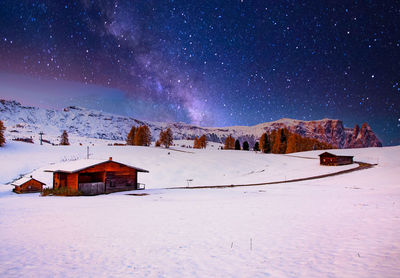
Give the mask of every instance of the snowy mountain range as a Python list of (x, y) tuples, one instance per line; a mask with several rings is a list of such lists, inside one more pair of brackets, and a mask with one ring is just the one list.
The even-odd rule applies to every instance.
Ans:
[(242, 142), (246, 140), (252, 145), (258, 140), (263, 133), (270, 132), (275, 129), (286, 127), (291, 131), (309, 138), (314, 138), (340, 148), (379, 147), (383, 145), (367, 123), (362, 124), (361, 128), (357, 125), (353, 128), (346, 128), (341, 120), (327, 119), (312, 121), (306, 121), (290, 119), (282, 119), (253, 126), (236, 126), (219, 128), (215, 127), (200, 127), (184, 123), (170, 123), (143, 121), (137, 119), (74, 106), (66, 107), (63, 111), (24, 106), (15, 101), (0, 100), (0, 118), (7, 128), (6, 133), (6, 139), (25, 138), (32, 138), (34, 142), (39, 140), (39, 132), (45, 132), (45, 138), (53, 143), (58, 143), (58, 139), (62, 131), (66, 130), (73, 138), (92, 138), (124, 141), (131, 127), (145, 124), (150, 128), (153, 140), (157, 139), (161, 130), (170, 127), (174, 135), (174, 139), (189, 139), (206, 134), (209, 141), (218, 142), (224, 142), (225, 138), (231, 135)]

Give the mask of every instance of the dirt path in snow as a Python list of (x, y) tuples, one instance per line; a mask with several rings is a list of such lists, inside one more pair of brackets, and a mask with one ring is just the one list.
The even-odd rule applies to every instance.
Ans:
[(319, 179), (340, 175), (357, 171), (371, 168), (377, 165), (378, 164), (370, 164), (368, 163), (355, 161), (354, 163), (360, 164), (359, 165), (359, 166), (355, 168), (346, 170), (338, 171), (338, 172), (320, 175), (302, 178), (294, 179), (279, 181), (259, 183), (243, 184), (233, 185), (235, 184), (227, 185), (213, 185), (201, 186), (181, 187), (177, 187), (165, 188), (168, 189), (195, 189), (218, 188), (239, 187), (252, 186), (256, 186), (276, 184), (296, 182), (318, 179)]

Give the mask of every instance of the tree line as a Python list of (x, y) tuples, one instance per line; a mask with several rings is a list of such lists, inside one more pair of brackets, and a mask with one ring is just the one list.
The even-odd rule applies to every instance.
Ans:
[[(151, 132), (148, 126), (142, 125), (138, 127), (132, 126), (127, 136), (126, 145), (143, 146), (150, 146), (151, 142)], [(162, 145), (167, 148), (171, 146), (173, 142), (173, 135), (171, 129), (167, 128), (165, 131), (161, 130), (159, 140), (156, 141), (156, 148)], [(61, 136), (60, 145), (69, 145), (68, 135), (66, 131), (64, 130)]]
[[(254, 151), (260, 151), (264, 153), (274, 153), (281, 154), (313, 150), (331, 149), (333, 146), (315, 139), (303, 137), (297, 133), (291, 132), (286, 128), (283, 128), (262, 134), (258, 142), (256, 142), (253, 148)], [(133, 126), (128, 134), (126, 141), (126, 145), (147, 146), (151, 145), (151, 133), (149, 128), (145, 124), (138, 127)], [(250, 150), (249, 143), (244, 140), (242, 147), (239, 140), (234, 138), (231, 134), (224, 140), (224, 149), (229, 150)], [(171, 128), (161, 131), (158, 139), (155, 144), (156, 147), (163, 146), (168, 149), (173, 143), (173, 134)], [(193, 148), (199, 149), (206, 148), (207, 144), (207, 139), (205, 134), (200, 137), (195, 137)], [(5, 144), (5, 137), (4, 135), (5, 127), (2, 121), (0, 121), (0, 147)], [(64, 130), (61, 136), (60, 145), (69, 145), (68, 133)]]
[(127, 146), (128, 145), (145, 146), (149, 146), (151, 142), (151, 133), (149, 128), (145, 125), (142, 125), (138, 127), (133, 126), (128, 134), (126, 141)]
[[(128, 134), (126, 141), (127, 146), (128, 145), (143, 146), (150, 146), (151, 142), (151, 133), (149, 128), (146, 125), (142, 125), (138, 127), (133, 126)], [(162, 145), (166, 148), (168, 148), (172, 145), (173, 141), (173, 134), (171, 129), (169, 128), (168, 127), (165, 131), (163, 130), (160, 132), (159, 139), (156, 141), (155, 146), (158, 147)]]
[(244, 141), (242, 146), (241, 147), (240, 142), (237, 138), (236, 141), (232, 135), (229, 135), (225, 140), (224, 145), (224, 149), (233, 150), (249, 150), (249, 145), (248, 141)]
[[(256, 142), (253, 148), (255, 152), (256, 151), (260, 151), (264, 153), (273, 153), (282, 154), (305, 151), (314, 150), (332, 149), (334, 147), (326, 143), (320, 141), (316, 139), (303, 137), (296, 133), (291, 132), (286, 128), (280, 128), (282, 129), (273, 130), (271, 133), (267, 132), (260, 137), (259, 142)], [(235, 140), (230, 134), (225, 140), (224, 145), (224, 149), (231, 149), (240, 150), (241, 148), (239, 140)], [(249, 145), (247, 141), (244, 141), (242, 149), (245, 150), (249, 150)]]
[(207, 140), (205, 135), (203, 135), (199, 138), (195, 137), (194, 142), (193, 148), (198, 149), (206, 148), (207, 144)]

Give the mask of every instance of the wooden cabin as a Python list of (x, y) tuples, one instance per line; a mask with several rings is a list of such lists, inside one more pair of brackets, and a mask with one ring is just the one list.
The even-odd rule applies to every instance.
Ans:
[(16, 193), (28, 193), (41, 192), (43, 188), (44, 183), (35, 179), (32, 176), (28, 177), (24, 177), (12, 183), (13, 186), (15, 186), (13, 190)]
[(353, 162), (353, 156), (341, 156), (333, 154), (328, 152), (325, 152), (319, 155), (320, 159), (320, 165), (335, 166), (345, 165), (352, 164)]
[(74, 161), (65, 163), (55, 170), (47, 170), (53, 173), (53, 189), (65, 187), (73, 191), (79, 190), (83, 195), (93, 195), (104, 194), (121, 191), (144, 189), (139, 186), (138, 179), (138, 172), (143, 172), (148, 173), (148, 171), (143, 169), (116, 162), (110, 157), (108, 161), (89, 160), (91, 159)]

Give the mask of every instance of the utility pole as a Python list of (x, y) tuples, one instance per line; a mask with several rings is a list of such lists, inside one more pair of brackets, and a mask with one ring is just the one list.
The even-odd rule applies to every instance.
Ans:
[(39, 133), (40, 137), (40, 145), (43, 145), (42, 140), (43, 140), (42, 137), (44, 134), (42, 131)]
[(89, 146), (87, 146), (87, 159), (89, 159)]

